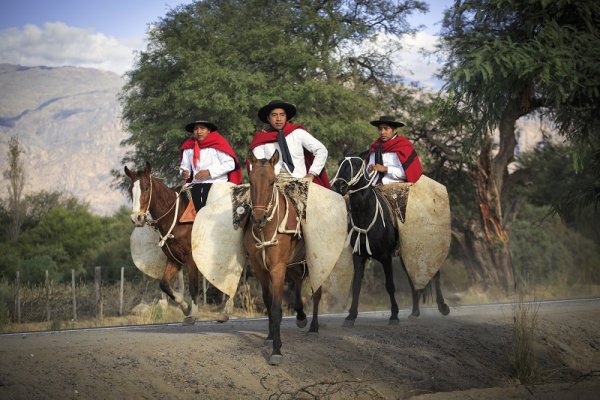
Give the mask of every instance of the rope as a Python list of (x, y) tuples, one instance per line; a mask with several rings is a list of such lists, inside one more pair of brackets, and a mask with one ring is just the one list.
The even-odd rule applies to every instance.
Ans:
[[(376, 171), (372, 171), (370, 175), (366, 172), (365, 162), (359, 157), (354, 156), (352, 157), (345, 157), (342, 161), (334, 177), (331, 181), (331, 186), (335, 181), (339, 180), (346, 183), (349, 188), (359, 183), (363, 176), (367, 181), (366, 185), (358, 188), (348, 190), (346, 194), (352, 194), (366, 189), (372, 186), (373, 181), (376, 179), (377, 175)], [(365, 245), (368, 253), (371, 257), (372, 254), (368, 237), (368, 233), (376, 222), (379, 215), (381, 214), (384, 228), (385, 226), (385, 220), (383, 217), (383, 210), (378, 196), (375, 193), (376, 202), (375, 213), (371, 222), (366, 228), (361, 228), (356, 226), (351, 215), (350, 216), (351, 228), (348, 234), (345, 244), (346, 246), (350, 245), (352, 234), (356, 231), (357, 237), (353, 249), (353, 253), (360, 254), (360, 235), (363, 234), (365, 239)], [(350, 166), (350, 180), (346, 180), (338, 176), (343, 164), (348, 162)], [(361, 166), (354, 176), (354, 167), (352, 163), (353, 158), (361, 161)]]
[(261, 254), (263, 262), (263, 266), (267, 271), (266, 256), (266, 247), (274, 246), (278, 244), (278, 240), (276, 238), (278, 231), (277, 227), (279, 226), (279, 213), (277, 212), (279, 209), (279, 193), (276, 186), (273, 184), (273, 193), (271, 199), (265, 208), (265, 206), (252, 206), (252, 208), (264, 208), (268, 212), (272, 205), (271, 213), (267, 215), (266, 221), (269, 222), (273, 220), (276, 213), (277, 215), (277, 223), (272, 235), (271, 239), (266, 241), (264, 238), (264, 233), (262, 228), (257, 229), (260, 235), (260, 239), (256, 234), (253, 225), (251, 230), (255, 243), (256, 248), (261, 250)]

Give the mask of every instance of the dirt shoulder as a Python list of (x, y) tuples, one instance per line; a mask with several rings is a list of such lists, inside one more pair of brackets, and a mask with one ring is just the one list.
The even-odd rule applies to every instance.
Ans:
[(387, 325), (388, 314), (379, 312), (360, 314), (354, 328), (341, 328), (343, 315), (320, 316), (320, 335), (306, 335), (306, 329), (297, 329), (293, 319), (284, 319), (282, 326), (284, 363), (274, 367), (265, 362), (271, 349), (263, 345), (267, 326), (266, 320), (231, 320), (227, 323), (203, 322), (190, 327), (177, 324), (113, 329), (97, 329), (48, 333), (0, 335), (0, 399), (28, 399), (83, 398), (87, 399), (158, 398), (183, 399), (199, 398), (296, 399), (462, 399), (537, 398), (576, 399), (597, 398), (600, 387), (600, 300), (544, 303), (539, 309), (535, 352), (540, 372), (540, 384), (523, 386), (511, 378), (509, 355), (511, 349), (513, 306), (452, 307), (450, 316), (443, 317), (433, 308), (422, 309), (422, 316), (415, 320), (407, 320), (407, 310), (401, 313), (401, 324), (393, 326)]

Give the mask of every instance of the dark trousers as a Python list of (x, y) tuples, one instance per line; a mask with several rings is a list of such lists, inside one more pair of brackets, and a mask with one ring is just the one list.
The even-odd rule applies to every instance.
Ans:
[(199, 184), (194, 184), (191, 189), (192, 198), (196, 212), (206, 205), (207, 196), (212, 185), (212, 183), (201, 183)]

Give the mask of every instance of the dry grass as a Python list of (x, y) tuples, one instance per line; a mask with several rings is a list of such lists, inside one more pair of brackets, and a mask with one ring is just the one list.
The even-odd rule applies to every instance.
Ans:
[(513, 329), (513, 342), (512, 350), (510, 354), (513, 375), (520, 383), (525, 384), (535, 383), (539, 378), (539, 373), (534, 352), (534, 347), (538, 325), (538, 313), (540, 305), (540, 301), (527, 301), (521, 296), (519, 300), (513, 303), (513, 316), (514, 320)]

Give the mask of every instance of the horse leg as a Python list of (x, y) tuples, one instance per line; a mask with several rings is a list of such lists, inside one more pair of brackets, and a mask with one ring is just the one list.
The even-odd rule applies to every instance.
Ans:
[(419, 300), (421, 296), (422, 291), (418, 291), (414, 289), (414, 285), (403, 262), (400, 258), (400, 261), (405, 272), (411, 290), (412, 304), (412, 311), (409, 316), (409, 320), (420, 316)]
[(319, 327), (318, 318), (318, 314), (319, 304), (321, 299), (322, 291), (322, 290), (320, 286), (319, 288), (313, 295), (313, 315), (310, 326), (309, 333), (316, 334), (318, 334)]
[(446, 304), (442, 294), (440, 278), (440, 271), (438, 270), (433, 279), (434, 279), (436, 294), (436, 302), (440, 313), (445, 316), (449, 314), (450, 310), (448, 305)]
[(197, 267), (191, 256), (188, 258), (186, 262), (188, 274), (189, 286), (189, 290), (191, 298), (191, 306), (192, 310), (189, 316), (184, 317), (184, 324), (189, 325), (193, 325), (199, 316), (199, 307), (198, 302), (199, 288), (198, 284), (199, 280), (199, 272)]
[(351, 305), (348, 316), (345, 319), (343, 326), (346, 327), (353, 327), (358, 313), (358, 304), (362, 281), (364, 274), (365, 263), (367, 258), (364, 256), (353, 254), (354, 275), (352, 282), (352, 300)]
[(286, 273), (286, 277), (290, 280), (293, 287), (294, 304), (293, 307), (296, 313), (296, 324), (298, 328), (304, 328), (307, 324), (307, 317), (304, 311), (304, 307), (302, 299), (302, 271), (298, 267), (298, 263), (288, 268)]
[(286, 265), (284, 262), (280, 261), (273, 266), (270, 270), (272, 296), (271, 307), (270, 330), (273, 335), (273, 344), (271, 356), (269, 358), (269, 364), (274, 365), (280, 364), (282, 360), (281, 348), (282, 344), (281, 339), (281, 334), (280, 330), (282, 318), (282, 303), (284, 291)]
[(389, 319), (389, 324), (394, 325), (399, 324), (398, 314), (399, 310), (398, 305), (395, 299), (395, 286), (393, 278), (393, 274), (392, 261), (391, 256), (387, 255), (381, 259), (384, 271), (385, 277), (385, 287), (390, 299), (391, 307), (391, 315)]
[(178, 273), (181, 267), (169, 260), (168, 260), (163, 276), (159, 284), (162, 291), (170, 297), (173, 301), (177, 303), (183, 312), (186, 317), (190, 316), (193, 307), (184, 300), (183, 293), (175, 292), (171, 286), (171, 282)]

